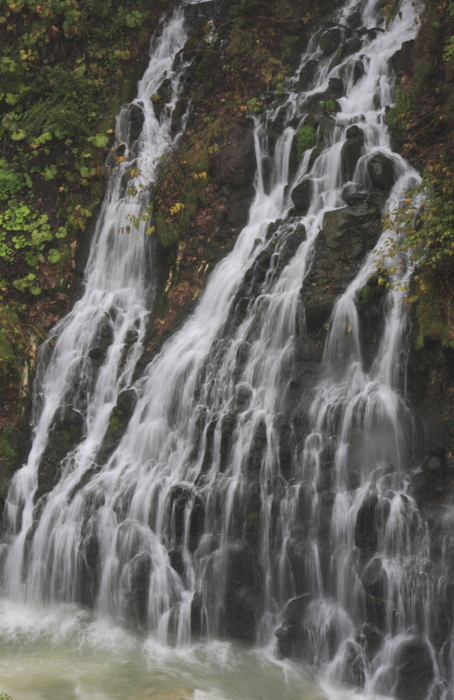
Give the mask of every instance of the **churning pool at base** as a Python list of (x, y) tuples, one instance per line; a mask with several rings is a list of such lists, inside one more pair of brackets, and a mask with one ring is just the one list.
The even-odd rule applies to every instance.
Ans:
[(2, 600), (0, 604), (0, 693), (7, 693), (15, 700), (360, 700), (365, 697), (348, 688), (336, 690), (319, 685), (307, 670), (293, 663), (274, 659), (270, 651), (222, 641), (207, 641), (180, 648), (161, 645), (152, 637), (133, 633), (105, 619), (95, 619), (88, 611), (73, 605), (65, 605), (42, 608), (21, 605)]

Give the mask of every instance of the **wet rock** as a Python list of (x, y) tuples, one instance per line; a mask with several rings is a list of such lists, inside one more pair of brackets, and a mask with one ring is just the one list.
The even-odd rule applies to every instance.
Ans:
[(432, 659), (432, 655), (427, 642), (423, 636), (416, 634), (415, 636), (404, 643), (398, 651), (396, 660), (397, 680), (394, 690), (394, 695), (400, 700), (423, 700), (427, 697), (429, 688), (435, 676), (434, 664)]
[(328, 90), (327, 89), (328, 97), (333, 99), (337, 99), (341, 97), (344, 93), (344, 84), (342, 79), (338, 77), (334, 77), (329, 79)]
[(134, 410), (137, 400), (137, 395), (134, 389), (125, 389), (118, 395), (116, 404), (112, 411), (107, 430), (96, 456), (96, 462), (99, 464), (104, 464), (118, 445), (125, 431)]
[(358, 10), (351, 14), (347, 19), (347, 23), (349, 27), (353, 29), (357, 29), (361, 27), (362, 25), (362, 15), (361, 11)]
[(253, 436), (249, 453), (247, 460), (247, 470), (248, 478), (256, 478), (260, 471), (264, 454), (267, 446), (267, 430), (265, 421), (263, 419), (259, 419), (254, 426)]
[(380, 559), (374, 558), (366, 567), (360, 577), (360, 579), (366, 593), (366, 606), (368, 614), (368, 620), (380, 629), (385, 629), (386, 609), (386, 599), (387, 579)]
[(362, 155), (364, 143), (364, 133), (357, 125), (353, 125), (346, 131), (346, 140), (342, 147), (341, 156), (341, 167), (342, 177), (344, 181), (349, 181), (353, 180), (355, 169), (359, 159)]
[(332, 309), (337, 298), (346, 288), (357, 272), (366, 252), (371, 249), (378, 239), (381, 231), (381, 215), (380, 202), (368, 201), (356, 205), (325, 213), (323, 224), (323, 230), (317, 240), (312, 268), (305, 281), (300, 295), (305, 307), (306, 326), (309, 334), (317, 334), (321, 332), (329, 318)]
[(116, 408), (126, 417), (130, 417), (134, 410), (135, 406), (137, 402), (137, 392), (133, 389), (126, 389), (118, 394)]
[(377, 352), (380, 340), (382, 336), (384, 313), (383, 307), (386, 297), (385, 293), (386, 289), (385, 285), (379, 284), (379, 276), (375, 275), (369, 279), (359, 292), (357, 300), (358, 315), (359, 319), (361, 337), (363, 340), (363, 357), (364, 367), (366, 371), (370, 368)]
[(94, 346), (89, 350), (88, 355), (92, 361), (94, 368), (98, 369), (104, 361), (107, 355), (108, 349), (113, 341), (113, 328), (110, 320), (106, 314), (105, 318), (101, 321), (97, 330), (94, 342)]
[(287, 116), (287, 106), (284, 105), (279, 109), (275, 118), (269, 125), (267, 129), (268, 139), (269, 144), (271, 151), (273, 150), (276, 142), (283, 132), (286, 124)]
[(144, 116), (143, 109), (140, 103), (133, 103), (128, 107), (129, 118), (128, 139), (128, 143), (130, 150), (133, 145), (138, 139), (142, 132), (144, 122), (145, 118)]
[(238, 385), (237, 392), (237, 406), (240, 411), (245, 410), (249, 403), (252, 396), (252, 390), (249, 384), (243, 382)]
[(323, 111), (319, 110), (320, 111), (310, 112), (308, 113), (304, 120), (304, 126), (310, 126), (314, 128), (317, 128), (324, 117)]
[(362, 47), (362, 41), (357, 37), (353, 37), (344, 43), (341, 48), (340, 51), (342, 58), (345, 58), (347, 56), (352, 55), (360, 51)]
[(232, 444), (233, 444), (232, 437), (237, 424), (237, 416), (235, 412), (228, 412), (222, 417), (221, 422), (220, 458), (220, 470), (224, 471), (228, 465)]
[(329, 143), (335, 128), (336, 124), (335, 120), (331, 117), (327, 116), (323, 116), (319, 123), (319, 134), (320, 138), (322, 138), (325, 143)]
[(185, 568), (183, 552), (181, 547), (179, 547), (169, 550), (168, 555), (172, 568), (177, 572), (180, 578), (184, 579), (185, 573)]
[(253, 549), (246, 542), (238, 541), (229, 545), (227, 556), (227, 569), (226, 590), (224, 603), (225, 611), (223, 623), (224, 633), (231, 637), (251, 641), (255, 640), (257, 620), (260, 613), (260, 596), (258, 590), (259, 583), (258, 572)]
[(255, 148), (253, 134), (250, 127), (242, 124), (236, 124), (231, 130), (227, 137), (227, 145), (217, 154), (212, 158), (211, 169), (211, 173), (216, 181), (222, 184), (230, 184), (236, 187), (243, 187), (252, 183), (256, 169)]
[(191, 603), (191, 611), (190, 615), (191, 619), (191, 634), (193, 638), (199, 638), (201, 635), (206, 634), (206, 618), (202, 591), (196, 591), (193, 596)]
[(354, 83), (358, 82), (365, 74), (365, 69), (363, 61), (359, 58), (355, 63), (353, 73), (353, 79)]
[(380, 153), (377, 153), (368, 160), (367, 169), (368, 173), (373, 186), (383, 191), (387, 192), (391, 189), (395, 182), (394, 166), (392, 160), (384, 154)]
[(172, 82), (170, 78), (163, 80), (156, 93), (152, 96), (152, 100), (153, 108), (156, 118), (159, 119), (161, 115), (165, 105), (171, 100), (172, 94)]
[(336, 51), (340, 44), (342, 36), (342, 33), (340, 29), (335, 27), (324, 32), (321, 36), (319, 40), (319, 46), (323, 53), (327, 56), (331, 55)]
[(354, 184), (347, 184), (343, 189), (341, 194), (342, 198), (348, 206), (354, 206), (358, 204), (362, 203), (366, 201), (368, 197), (368, 192), (362, 192), (357, 190), (357, 186)]
[(377, 627), (370, 623), (364, 623), (362, 626), (362, 633), (366, 641), (366, 652), (369, 658), (372, 658), (379, 650), (381, 646), (383, 641), (384, 635)]
[(255, 188), (251, 185), (247, 185), (240, 188), (231, 195), (227, 202), (228, 212), (228, 223), (232, 226), (242, 228), (247, 224), (250, 207), (255, 195)]
[(401, 48), (390, 59), (391, 64), (397, 75), (404, 72), (407, 76), (411, 76), (413, 72), (413, 52), (415, 41), (413, 40), (408, 40), (402, 44)]
[(305, 215), (307, 212), (310, 206), (313, 194), (313, 183), (311, 179), (307, 178), (299, 183), (292, 191), (291, 196), (294, 206), (298, 213)]
[(90, 525), (84, 524), (85, 531), (90, 527), (89, 533), (85, 532), (84, 539), (80, 551), (80, 565), (79, 592), (78, 601), (84, 605), (93, 606), (95, 602), (99, 583), (99, 568), (100, 545), (97, 537)]
[(303, 91), (308, 90), (311, 86), (314, 80), (318, 65), (318, 61), (311, 59), (303, 66), (300, 72), (298, 79), (297, 85), (297, 89)]
[(351, 640), (346, 642), (343, 660), (343, 667), (342, 681), (351, 685), (362, 687), (364, 685), (366, 677), (366, 662), (360, 644), (354, 643)]
[(129, 565), (129, 583), (127, 591), (125, 595), (127, 611), (129, 615), (141, 625), (145, 624), (147, 619), (150, 578), (152, 568), (151, 555), (147, 552), (142, 552), (134, 557), (132, 561)]
[(35, 494), (35, 502), (51, 490), (56, 484), (58, 480), (60, 471), (60, 465), (65, 456), (79, 443), (82, 438), (84, 430), (85, 422), (83, 415), (71, 405), (69, 405), (58, 410), (56, 414), (52, 425), (50, 429), (48, 442), (41, 458), (38, 470), (38, 485)]
[(275, 419), (274, 427), (278, 436), (278, 450), (280, 471), (284, 478), (288, 480), (291, 478), (293, 471), (293, 465), (294, 451), (296, 446), (294, 436), (293, 428), (290, 421), (280, 414), (278, 414)]
[(376, 514), (376, 510), (378, 503), (378, 496), (376, 488), (371, 487), (365, 497), (358, 511), (355, 527), (355, 545), (361, 552), (362, 556), (368, 559), (375, 553), (378, 542), (378, 535)]
[(202, 3), (190, 4), (184, 6), (184, 13), (185, 19), (191, 26), (199, 20), (207, 19), (211, 19), (215, 12), (216, 8), (216, 4), (215, 0), (206, 0)]

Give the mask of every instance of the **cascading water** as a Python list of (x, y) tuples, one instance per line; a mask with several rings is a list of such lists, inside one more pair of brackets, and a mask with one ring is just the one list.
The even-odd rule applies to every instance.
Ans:
[[(313, 77), (308, 92), (289, 92), (285, 102), (256, 120), (257, 191), (247, 222), (231, 254), (218, 265), (196, 310), (148, 367), (142, 379), (131, 385), (153, 293), (145, 223), (131, 236), (124, 234), (130, 215), (141, 215), (148, 201), (144, 194), (134, 209), (124, 192), (128, 169), (139, 168), (135, 189), (152, 181), (159, 161), (171, 143), (171, 115), (184, 67), (174, 73), (171, 60), (186, 40), (182, 10), (177, 10), (154, 45), (150, 65), (139, 87), (138, 99), (119, 118), (119, 140), (126, 144), (126, 162), (114, 167), (88, 264), (84, 297), (55, 329), (37, 384), (35, 441), (28, 463), (14, 478), (8, 495), (5, 585), (10, 598), (31, 603), (87, 603), (104, 618), (135, 620), (161, 643), (187, 644), (193, 638), (227, 636), (270, 643), (275, 632), (280, 653), (318, 666), (328, 681), (364, 686), (367, 692), (405, 696), (396, 666), (404, 667), (407, 649), (417, 649), (435, 689), (440, 676), (431, 639), (433, 584), (428, 574), (429, 542), (427, 527), (408, 491), (408, 470), (416, 463), (414, 425), (402, 391), (407, 323), (402, 299), (412, 271), (404, 259), (400, 269), (388, 273), (393, 287), (382, 298), (383, 316), (372, 358), (365, 358), (358, 298), (382, 266), (387, 267), (386, 244), (395, 234), (391, 229), (369, 240), (369, 252), (346, 282), (333, 310), (321, 365), (306, 325), (311, 288), (310, 271), (319, 254), (321, 238), (335, 250), (338, 233), (329, 237), (330, 212), (371, 206), (368, 191), (377, 171), (389, 169), (392, 188), (385, 207), (391, 220), (406, 193), (420, 178), (391, 148), (383, 117), (392, 99), (393, 75), (388, 62), (405, 41), (415, 36), (415, 8), (405, 4), (387, 32), (377, 26), (376, 1), (349, 2), (336, 18), (336, 32), (346, 32), (355, 19), (362, 28), (335, 59), (325, 56), (317, 35), (302, 58), (300, 75), (312, 67)], [(57, 483), (40, 493), (39, 475), (51, 428), (67, 406), (83, 420), (83, 440), (64, 458)], [(100, 458), (113, 407), (125, 389), (138, 399), (123, 438), (110, 456)], [(291, 162), (296, 129), (316, 125), (317, 139), (295, 168)], [(173, 98), (158, 121), (149, 100), (164, 79), (171, 78)], [(290, 193), (297, 183), (305, 183), (307, 204), (295, 210)], [(268, 128), (283, 112), (285, 125), (274, 144), (269, 144)], [(326, 118), (312, 106), (326, 100), (339, 105), (339, 111)], [(145, 116), (139, 139), (128, 112)], [(350, 149), (357, 150), (353, 163), (346, 158)], [(100, 337), (109, 338), (102, 352)]]

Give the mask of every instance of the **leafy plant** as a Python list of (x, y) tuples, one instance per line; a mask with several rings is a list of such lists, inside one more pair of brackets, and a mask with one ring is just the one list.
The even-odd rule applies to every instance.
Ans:
[(295, 135), (296, 141), (296, 146), (298, 159), (301, 160), (302, 156), (305, 151), (313, 146), (315, 141), (315, 130), (313, 126), (306, 125), (297, 131)]

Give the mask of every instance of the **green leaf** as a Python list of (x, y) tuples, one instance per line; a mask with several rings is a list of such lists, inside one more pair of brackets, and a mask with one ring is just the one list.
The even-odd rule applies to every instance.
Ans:
[(11, 138), (16, 141), (24, 139), (26, 135), (26, 131), (23, 129), (19, 129), (11, 134)]
[(104, 134), (98, 134), (94, 136), (87, 139), (97, 147), (100, 148), (104, 148), (107, 144), (109, 140), (108, 136)]
[(57, 249), (53, 248), (51, 248), (48, 253), (48, 260), (50, 263), (55, 264), (59, 262), (61, 258), (61, 254), (60, 253)]

